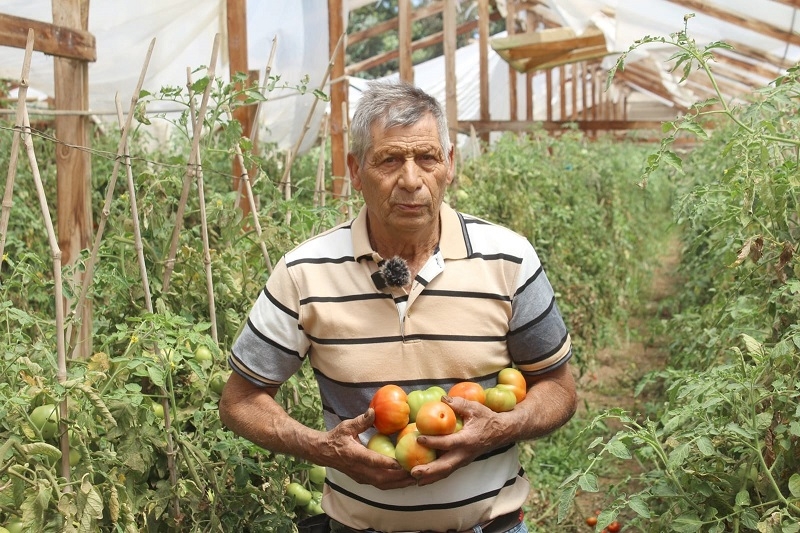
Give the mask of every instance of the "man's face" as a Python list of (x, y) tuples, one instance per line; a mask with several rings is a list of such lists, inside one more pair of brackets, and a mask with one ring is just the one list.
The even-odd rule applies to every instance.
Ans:
[(347, 157), (353, 187), (362, 193), (370, 213), (371, 230), (380, 231), (387, 235), (409, 234), (437, 226), (440, 207), (447, 187), (453, 179), (454, 164), (451, 151), (450, 163), (445, 163), (445, 155), (442, 151), (436, 121), (432, 116), (428, 116), (412, 126), (384, 129), (379, 125), (372, 128), (373, 147), (366, 155), (363, 166), (352, 156)]

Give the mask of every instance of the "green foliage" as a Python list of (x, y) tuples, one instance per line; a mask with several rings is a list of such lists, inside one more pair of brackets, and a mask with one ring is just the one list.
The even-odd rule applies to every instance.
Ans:
[[(191, 182), (169, 288), (163, 282), (192, 140), (191, 111), (199, 109), (200, 96), (178, 87), (142, 93), (130, 137), (131, 173), (142, 238), (142, 253), (154, 310), (148, 310), (138, 259), (125, 165), (121, 165), (106, 214), (103, 205), (115, 171), (118, 136), (97, 134), (93, 142), (93, 210), (96, 222), (107, 216), (91, 286), (93, 356), (67, 361), (67, 379), (58, 380), (57, 367), (53, 264), (30, 169), (21, 153), (0, 277), (0, 440), (0, 509), (0, 524), (21, 522), (26, 531), (290, 531), (294, 517), (303, 513), (283, 491), (291, 479), (305, 479), (310, 464), (265, 452), (222, 427), (218, 415), (219, 383), (228, 377), (226, 354), (268, 273), (263, 244), (272, 262), (301, 240), (342, 220), (340, 205), (312, 207), (317, 155), (300, 158), (293, 167), (293, 197), (288, 201), (279, 185), (285, 158), (273, 145), (254, 153), (245, 150), (263, 235), (256, 235), (253, 221), (236, 208), (236, 192), (231, 190), (231, 162), (242, 135), (237, 123), (227, 121), (227, 109), (264, 97), (254, 88), (245, 88), (243, 101), (232, 85), (209, 79), (198, 69), (193, 91), (211, 87), (209, 108), (200, 144), (209, 246), (209, 264), (204, 260), (197, 181)], [(279, 399), (294, 417), (310, 426), (321, 427), (321, 406), (310, 368), (284, 386)], [(43, 130), (33, 137), (39, 168), (52, 210), (55, 197), (55, 140)], [(37, 405), (67, 403), (67, 414), (56, 437), (39, 432), (29, 417)], [(65, 294), (73, 306), (81, 288), (74, 276), (85, 271), (90, 251), (85, 249), (74, 265), (64, 268)], [(212, 320), (205, 272), (212, 272), (218, 339), (211, 335)], [(152, 122), (171, 122), (169, 138), (156, 138)], [(184, 111), (176, 113), (144, 114), (165, 102)], [(0, 128), (3, 146), (11, 146), (11, 125)], [(212, 352), (212, 360), (195, 358), (195, 349), (201, 345)], [(63, 474), (60, 451), (71, 464), (69, 483)], [(81, 325), (75, 316), (67, 315), (67, 332)], [(275, 76), (263, 91), (272, 90), (280, 81)], [(0, 159), (6, 169), (10, 154), (6, 151)], [(304, 80), (295, 89), (305, 93)]]
[(671, 186), (664, 181), (647, 190), (636, 186), (641, 168), (636, 162), (643, 160), (647, 147), (605, 139), (590, 142), (577, 130), (554, 139), (537, 130), (524, 137), (508, 134), (501, 138), (486, 155), (466, 163), (459, 176), (459, 193), (455, 197), (459, 209), (508, 226), (527, 237), (534, 244), (552, 283), (558, 292), (559, 304), (579, 345), (578, 357), (617, 338), (618, 325), (626, 322), (630, 312), (636, 308), (647, 287), (649, 266), (657, 255), (652, 246), (659, 240), (653, 238), (668, 224)]
[[(683, 176), (674, 211), (685, 242), (681, 268), (682, 285), (672, 304), (672, 318), (664, 323), (662, 334), (669, 336), (671, 357), (668, 368), (650, 375), (639, 385), (640, 391), (658, 384), (666, 393), (658, 415), (644, 420), (617, 410), (598, 416), (595, 423), (616, 418), (624, 427), (610, 438), (598, 437), (591, 443), (591, 463), (576, 470), (564, 483), (560, 515), (565, 516), (577, 490), (596, 491), (594, 468), (608, 458), (631, 459), (643, 465), (597, 522), (600, 529), (619, 513), (626, 513), (641, 531), (714, 532), (733, 531), (800, 532), (800, 455), (799, 399), (800, 339), (797, 328), (798, 314), (797, 214), (798, 160), (800, 153), (800, 123), (796, 111), (800, 88), (797, 66), (753, 96), (752, 104), (731, 108), (721, 97), (697, 105), (693, 112), (665, 128), (668, 133), (657, 152), (649, 157), (644, 176), (665, 165)], [(676, 68), (702, 68), (715, 84), (709, 65), (713, 49), (725, 46), (717, 42), (700, 49), (683, 31), (665, 39), (645, 38), (631, 49), (653, 42), (665, 42), (676, 46)], [(671, 148), (677, 135), (694, 134), (701, 144), (682, 160)], [(591, 435), (594, 423), (585, 431)]]

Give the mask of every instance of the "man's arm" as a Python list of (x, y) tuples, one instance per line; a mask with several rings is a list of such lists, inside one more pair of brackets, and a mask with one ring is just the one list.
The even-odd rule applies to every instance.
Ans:
[(445, 452), (434, 462), (413, 468), (412, 473), (420, 485), (426, 485), (447, 477), (454, 471), (470, 463), (477, 457), (489, 451), (511, 443), (542, 437), (563, 425), (571, 418), (577, 408), (577, 397), (574, 380), (566, 362), (558, 368), (541, 376), (527, 377), (528, 390), (525, 398), (510, 411), (497, 414), (481, 404), (460, 398), (443, 398), (462, 418), (464, 425), (460, 431), (451, 435), (434, 437), (424, 436), (418, 438), (419, 443)]
[(224, 389), (219, 403), (220, 419), (230, 430), (261, 447), (276, 453), (288, 454), (315, 464), (333, 468), (346, 474), (357, 482), (371, 484), (383, 489), (403, 487), (414, 484), (415, 480), (402, 470), (396, 461), (368, 449), (360, 442), (358, 435), (372, 426), (374, 419), (374, 411), (370, 409), (364, 414), (351, 420), (344, 421), (331, 431), (327, 432), (314, 430), (291, 418), (274, 399), (277, 389), (259, 387), (233, 371)]

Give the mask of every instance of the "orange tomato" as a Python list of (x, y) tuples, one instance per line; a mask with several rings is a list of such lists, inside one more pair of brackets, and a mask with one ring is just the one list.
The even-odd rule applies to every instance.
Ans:
[(409, 421), (409, 415), (410, 409), (407, 402), (407, 396), (404, 390), (396, 385), (391, 384), (381, 387), (375, 394), (370, 403), (370, 407), (374, 409), (375, 413), (374, 427), (382, 434), (388, 435), (399, 431), (405, 427)]
[(457, 383), (450, 388), (448, 395), (452, 397), (460, 397), (483, 404), (485, 403), (485, 392), (479, 383), (467, 381)]
[(429, 402), (421, 406), (417, 414), (416, 421), (416, 427), (420, 434), (425, 435), (448, 435), (455, 431), (457, 421), (455, 413), (448, 405), (440, 401), (436, 402)]
[(411, 422), (404, 428), (398, 433), (396, 440), (399, 442), (399, 440), (407, 434), (411, 432), (417, 431), (416, 423), (415, 422)]
[(397, 460), (403, 469), (410, 471), (414, 466), (429, 463), (436, 459), (436, 450), (423, 446), (416, 441), (420, 434), (417, 430), (407, 434), (401, 439), (397, 443), (395, 451)]
[(524, 376), (518, 369), (509, 367), (501, 370), (498, 374), (497, 383), (510, 386), (513, 390), (518, 403), (525, 398), (527, 391), (527, 384)]

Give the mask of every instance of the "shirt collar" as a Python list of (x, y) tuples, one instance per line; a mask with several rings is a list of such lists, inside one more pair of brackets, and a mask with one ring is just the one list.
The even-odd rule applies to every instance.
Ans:
[[(469, 245), (463, 217), (448, 205), (443, 203), (440, 210), (441, 230), (439, 248), (444, 259), (462, 259), (468, 257), (468, 251)], [(376, 262), (381, 259), (378, 253), (371, 248), (367, 230), (367, 207), (363, 206), (351, 227), (354, 256), (357, 261), (368, 258)]]

